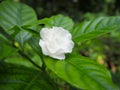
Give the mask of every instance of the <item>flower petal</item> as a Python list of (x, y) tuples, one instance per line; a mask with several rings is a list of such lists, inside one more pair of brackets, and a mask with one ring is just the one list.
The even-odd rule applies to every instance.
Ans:
[(43, 54), (47, 55), (56, 59), (62, 60), (65, 59), (65, 53), (71, 53), (74, 46), (74, 42), (73, 44), (71, 33), (70, 35), (69, 31), (66, 30), (61, 27), (53, 27), (51, 28), (43, 28), (40, 32), (41, 38), (43, 39), (40, 39), (39, 45), (41, 46)]

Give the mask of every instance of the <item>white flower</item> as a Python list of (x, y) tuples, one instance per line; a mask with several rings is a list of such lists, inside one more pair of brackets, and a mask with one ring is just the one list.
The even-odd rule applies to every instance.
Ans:
[(72, 37), (71, 34), (66, 30), (61, 27), (53, 27), (51, 28), (42, 28), (41, 32), (40, 30), (40, 35), (42, 39), (40, 39), (39, 44), (41, 46), (43, 54), (48, 56), (53, 57), (53, 58), (62, 60), (65, 59), (65, 53), (71, 53), (72, 51), (73, 46), (74, 48), (74, 44), (72, 40), (71, 41)]

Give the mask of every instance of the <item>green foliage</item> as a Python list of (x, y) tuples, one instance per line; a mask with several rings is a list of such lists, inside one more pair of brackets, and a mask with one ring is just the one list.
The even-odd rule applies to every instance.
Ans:
[(56, 90), (54, 85), (53, 85), (52, 81), (50, 81), (48, 77), (40, 71), (33, 69), (28, 68), (21, 66), (23, 67), (16, 65), (16, 66), (11, 64), (1, 63), (0, 64), (0, 90), (23, 90), (21, 89), (26, 90)]
[(37, 37), (32, 37), (29, 41), (30, 46), (32, 47), (34, 51), (40, 55), (41, 53), (41, 49), (38, 42), (39, 42), (39, 38)]
[[(120, 28), (120, 16), (106, 17), (101, 17), (90, 21), (79, 23), (76, 26), (70, 17), (62, 15), (56, 15), (49, 18), (45, 18), (43, 19), (37, 20), (36, 16), (37, 16), (33, 9), (30, 7), (24, 4), (18, 2), (10, 1), (3, 1), (0, 5), (0, 27), (2, 27), (0, 30), (1, 35), (0, 36), (0, 89), (3, 90), (22, 90), (20, 89), (29, 90), (55, 90), (59, 89), (59, 87), (55, 88), (55, 87), (58, 83), (51, 81), (54, 80), (54, 76), (52, 80), (49, 74), (50, 74), (49, 70), (50, 70), (65, 81), (67, 82), (76, 88), (80, 89), (91, 90), (118, 90), (118, 88), (112, 81), (111, 75), (110, 74), (108, 70), (103, 66), (88, 58), (81, 56), (72, 54), (77, 52), (76, 51), (76, 46), (80, 47), (79, 46), (78, 42), (82, 42), (86, 40), (90, 40), (104, 34)], [(39, 41), (40, 37), (38, 36), (39, 34), (40, 28), (44, 26), (45, 27), (49, 27), (56, 26), (65, 28), (65, 29), (70, 31), (73, 37), (73, 39), (75, 43), (74, 51), (70, 54), (66, 55), (67, 57), (65, 60), (61, 61), (56, 60), (49, 57), (45, 57), (42, 53), (41, 49), (39, 45)], [(19, 59), (16, 58), (18, 57)]]
[(116, 17), (102, 17), (86, 22), (79, 23), (77, 26), (76, 24), (75, 28), (70, 32), (73, 34), (73, 38), (75, 42), (80, 42), (94, 38), (109, 32), (115, 30), (119, 29), (120, 27), (119, 28), (120, 22), (120, 17), (114, 16)]
[[(18, 55), (16, 55), (16, 56), (5, 59), (5, 62), (11, 64), (19, 65), (31, 68), (33, 68), (37, 69), (33, 64), (26, 59), (21, 57)], [(41, 62), (37, 56), (35, 56), (31, 59), (35, 61), (34, 62), (37, 62), (40, 66), (41, 64)], [(35, 57), (35, 60), (34, 59)]]
[(11, 47), (7, 41), (8, 40), (5, 40), (1, 35), (0, 37), (0, 59), (5, 58), (9, 56), (14, 54), (14, 53), (18, 51), (13, 47)]
[(0, 6), (0, 17), (1, 23), (0, 21), (0, 26), (3, 28), (9, 33), (16, 36), (15, 37), (15, 38), (18, 43), (19, 41), (20, 46), (23, 47), (23, 45), (31, 36), (28, 32), (22, 31), (20, 30), (23, 29), (22, 27), (34, 24), (37, 20), (36, 14), (32, 8), (24, 4), (16, 2), (10, 1), (5, 1), (1, 3)]
[(99, 90), (118, 90), (118, 89), (112, 82), (110, 74), (106, 68), (98, 64), (87, 58), (83, 57), (71, 57), (67, 58), (67, 59), (63, 61), (59, 61), (51, 59), (52, 58), (47, 58), (45, 61), (48, 68), (52, 70), (55, 74), (62, 78), (66, 81), (75, 86), (82, 89), (89, 90), (89, 89), (96, 90), (94, 89)]
[(46, 27), (50, 27), (54, 26), (63, 27), (64, 29), (71, 30), (72, 29), (74, 24), (72, 20), (72, 19), (67, 16), (59, 15), (55, 15), (57, 16), (51, 16), (53, 17), (43, 19), (39, 21), (38, 22), (38, 23), (43, 24), (45, 24)]
[(21, 47), (23, 47), (26, 41), (30, 39), (31, 38), (31, 34), (29, 32), (23, 31), (21, 31), (17, 34), (16, 35), (15, 40), (19, 43)]
[(30, 7), (24, 4), (17, 2), (9, 1), (5, 1), (1, 3), (0, 6), (0, 21), (1, 19), (0, 26), (1, 26), (6, 30), (11, 28), (16, 25), (19, 26), (23, 26), (30, 25), (36, 22), (37, 18), (34, 10)]

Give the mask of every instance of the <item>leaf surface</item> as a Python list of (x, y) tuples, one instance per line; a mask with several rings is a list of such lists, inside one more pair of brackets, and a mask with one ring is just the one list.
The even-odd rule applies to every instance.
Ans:
[(71, 32), (73, 36), (73, 40), (76, 42), (81, 42), (87, 40), (91, 40), (89, 39), (95, 38), (106, 33), (119, 29), (120, 29), (120, 17), (118, 16), (114, 16), (112, 17), (101, 17), (93, 20), (80, 23), (75, 26), (73, 30), (71, 30)]
[(118, 90), (118, 89), (113, 83), (111, 79), (111, 77), (109, 71), (104, 67), (98, 64), (87, 58), (80, 56), (82, 57), (71, 57), (67, 59), (62, 61), (54, 60), (50, 58), (48, 58), (45, 60), (47, 67), (51, 70), (58, 76), (66, 81), (72, 85), (78, 88), (86, 90)]
[(54, 27), (52, 26), (62, 27), (67, 30), (71, 30), (73, 28), (74, 24), (74, 23), (71, 18), (70, 18), (67, 16), (59, 15), (55, 15), (57, 16), (53, 16), (49, 18), (45, 18), (41, 20), (38, 21), (39, 24), (45, 24), (46, 27)]
[(34, 69), (23, 67), (25, 66), (18, 66), (18, 65), (16, 66), (12, 64), (2, 63), (0, 63), (0, 90), (56, 90), (55, 86), (46, 75), (47, 74), (45, 74), (40, 71)]
[(30, 7), (24, 4), (18, 2), (10, 1), (3, 1), (0, 5), (0, 26), (1, 26), (6, 30), (12, 28), (14, 26), (23, 26), (30, 25), (36, 22), (37, 21), (37, 17), (35, 11)]

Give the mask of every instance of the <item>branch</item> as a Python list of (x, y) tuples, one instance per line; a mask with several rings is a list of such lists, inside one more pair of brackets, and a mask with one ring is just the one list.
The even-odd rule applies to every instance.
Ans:
[(3, 30), (4, 29), (0, 27), (0, 34), (1, 32), (3, 36), (4, 35), (10, 42), (10, 43), (14, 42), (14, 41), (10, 35)]
[(33, 62), (31, 58), (26, 55), (26, 54), (21, 51), (18, 51), (19, 54), (23, 57), (30, 61), (33, 65), (42, 70), (42, 68), (34, 62)]
[(41, 55), (42, 53), (39, 55), (42, 61), (42, 70), (45, 71), (46, 67), (45, 63), (43, 59), (43, 55)]

